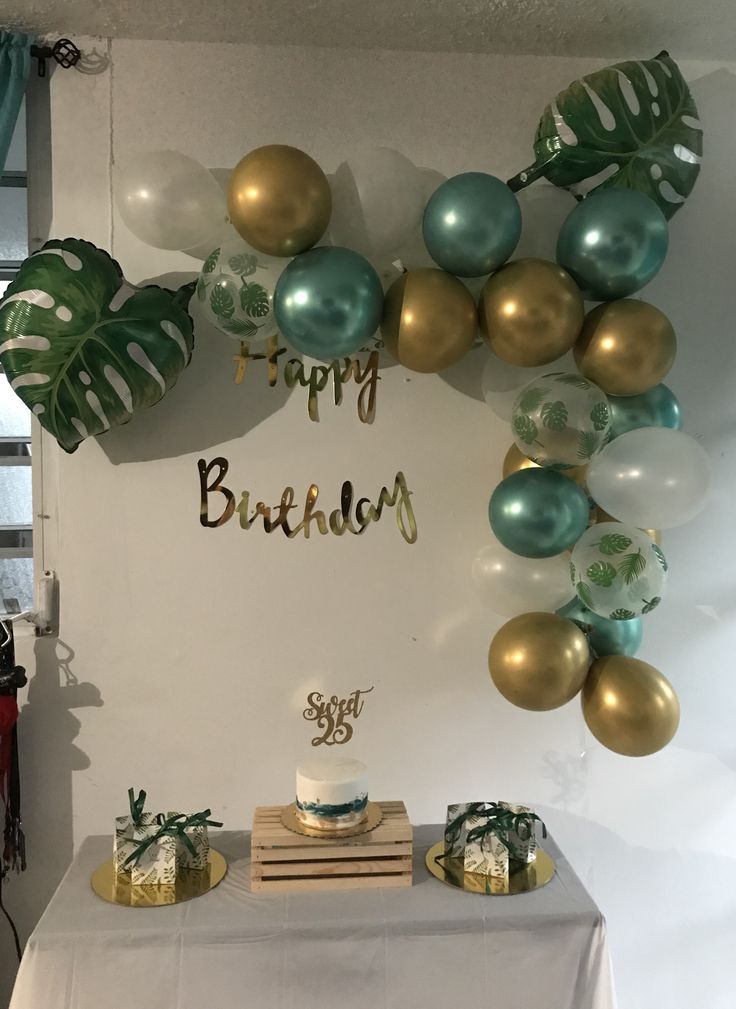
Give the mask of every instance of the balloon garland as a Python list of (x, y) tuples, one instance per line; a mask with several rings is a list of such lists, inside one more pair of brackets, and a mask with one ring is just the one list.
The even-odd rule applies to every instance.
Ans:
[[(659, 308), (632, 297), (657, 274), (667, 254), (669, 220), (692, 190), (699, 168), (703, 137), (693, 100), (675, 62), (664, 52), (651, 61), (618, 63), (569, 86), (544, 111), (536, 134), (534, 164), (506, 183), (485, 172), (467, 172), (438, 183), (397, 152), (378, 150), (343, 163), (330, 181), (309, 154), (287, 145), (271, 144), (245, 154), (232, 173), (226, 194), (207, 170), (177, 151), (152, 152), (117, 173), (118, 208), (125, 223), (141, 240), (160, 249), (194, 249), (211, 244), (195, 289), (204, 314), (223, 333), (248, 345), (280, 334), (294, 349), (319, 360), (351, 356), (380, 330), (387, 352), (408, 370), (433, 374), (459, 361), (474, 345), (478, 328), (515, 392), (510, 420), (514, 443), (504, 458), (503, 479), (490, 497), (489, 521), (496, 539), (475, 560), (472, 580), (494, 609), (511, 617), (492, 640), (488, 660), (492, 681), (508, 701), (528, 710), (551, 710), (580, 694), (586, 723), (600, 743), (621, 754), (653, 753), (672, 739), (680, 716), (676, 693), (659, 671), (635, 658), (644, 617), (661, 603), (668, 569), (658, 530), (684, 523), (703, 507), (709, 478), (708, 456), (681, 429), (681, 406), (663, 381), (675, 361), (675, 329)], [(174, 294), (125, 284), (117, 264), (84, 242), (47, 244), (44, 258), (28, 261), (0, 307), (0, 357), (14, 387), (67, 450), (163, 396), (189, 359), (192, 341), (188, 317)], [(521, 213), (515, 192), (541, 177), (566, 188), (587, 181), (589, 190), (561, 225), (555, 263), (532, 257), (508, 262), (521, 236)], [(435, 265), (405, 269), (383, 293), (384, 260), (415, 240), (420, 228), (424, 249)], [(68, 386), (62, 417), (45, 410), (56, 371)], [(95, 352), (88, 369), (70, 368), (85, 347), (88, 325), (96, 330)], [(104, 362), (125, 352), (125, 378)], [(143, 310), (134, 333), (126, 319), (135, 303)], [(572, 349), (577, 370), (554, 364)], [(84, 292), (72, 272), (85, 269), (91, 279)], [(471, 278), (482, 278), (477, 308), (472, 285)], [(601, 302), (586, 314), (584, 299)], [(49, 291), (36, 277), (46, 269)], [(75, 339), (65, 345), (63, 324)]]

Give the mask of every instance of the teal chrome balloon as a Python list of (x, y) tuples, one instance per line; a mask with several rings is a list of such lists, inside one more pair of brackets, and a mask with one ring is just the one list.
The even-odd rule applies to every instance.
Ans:
[(318, 247), (295, 257), (284, 270), (276, 286), (273, 299), (276, 322), (285, 340), (299, 352), (319, 359), (332, 359), (350, 355), (358, 351), (377, 330), (381, 320), (383, 296), (381, 283), (375, 270), (365, 258), (352, 250), (336, 247)]
[(557, 610), (557, 614), (575, 622), (588, 636), (590, 646), (598, 658), (616, 654), (621, 655), (634, 656), (640, 647), (643, 635), (643, 626), (640, 618), (625, 620), (610, 620), (599, 616), (586, 608), (577, 597), (564, 606)]
[(660, 384), (639, 395), (624, 397), (608, 396), (610, 410), (611, 430), (610, 440), (632, 430), (644, 427), (664, 427), (676, 430), (682, 429), (682, 417), (680, 403), (676, 397), (666, 385)]
[(423, 217), (423, 236), (428, 251), (434, 261), (444, 270), (461, 277), (480, 277), (493, 272), (507, 260), (518, 243), (521, 232), (521, 211), (516, 197), (504, 182), (489, 174), (477, 172), (469, 172), (452, 177), (438, 187), (428, 201)]
[(570, 212), (559, 233), (557, 247), (557, 262), (570, 274), (589, 300), (605, 301), (626, 297), (642, 288), (656, 275), (663, 263), (668, 249), (668, 226), (663, 213), (651, 198), (634, 190), (616, 188), (593, 193)]
[(501, 482), (492, 495), (489, 506), (490, 524), (498, 540), (509, 550), (521, 556), (537, 558), (554, 556), (571, 547), (585, 531), (589, 522), (590, 507), (587, 495), (574, 482), (557, 471), (547, 468), (529, 468), (512, 473)]

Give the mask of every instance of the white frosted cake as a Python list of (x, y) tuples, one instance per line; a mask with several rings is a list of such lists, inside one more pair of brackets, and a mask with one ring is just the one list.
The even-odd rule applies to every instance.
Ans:
[(309, 759), (298, 766), (296, 776), (296, 802), (297, 818), (307, 826), (328, 831), (340, 830), (359, 825), (366, 815), (368, 796), (368, 784), (365, 764), (357, 760), (332, 757)]

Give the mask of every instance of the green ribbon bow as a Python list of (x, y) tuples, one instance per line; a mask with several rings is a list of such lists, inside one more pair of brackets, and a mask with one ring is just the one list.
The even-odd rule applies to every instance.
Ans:
[(533, 836), (535, 820), (541, 824), (543, 837), (547, 837), (546, 826), (538, 815), (532, 812), (523, 812), (515, 813), (495, 802), (489, 804), (490, 808), (486, 810), (477, 810), (469, 811), (464, 818), (468, 816), (478, 816), (484, 818), (485, 822), (467, 831), (466, 843), (480, 842), (482, 848), (487, 837), (494, 834), (508, 850), (510, 848), (509, 839), (509, 833), (516, 832), (522, 841), (528, 840)]
[(146, 792), (140, 789), (137, 799), (134, 796), (134, 790), (131, 786), (128, 790), (129, 805), (131, 821), (136, 826), (140, 826), (146, 799)]
[(210, 808), (188, 816), (181, 813), (164, 818), (162, 814), (159, 815), (159, 826), (156, 832), (138, 842), (135, 849), (124, 861), (123, 868), (138, 863), (145, 852), (151, 845), (158, 842), (165, 836), (178, 837), (185, 845), (193, 856), (197, 855), (196, 850), (190, 838), (186, 835), (186, 831), (192, 827), (205, 826), (221, 827), (223, 823), (208, 819), (211, 814)]

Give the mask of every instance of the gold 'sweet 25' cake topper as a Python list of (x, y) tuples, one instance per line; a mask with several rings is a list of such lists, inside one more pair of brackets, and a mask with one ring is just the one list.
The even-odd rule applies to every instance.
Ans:
[(372, 686), (366, 690), (357, 689), (345, 698), (339, 698), (335, 694), (327, 700), (321, 692), (313, 691), (307, 697), (308, 707), (303, 710), (303, 717), (308, 721), (313, 721), (321, 731), (321, 735), (314, 736), (311, 741), (313, 746), (342, 744), (348, 742), (353, 737), (354, 727), (349, 719), (357, 720), (364, 708), (364, 696), (373, 691), (374, 687)]

